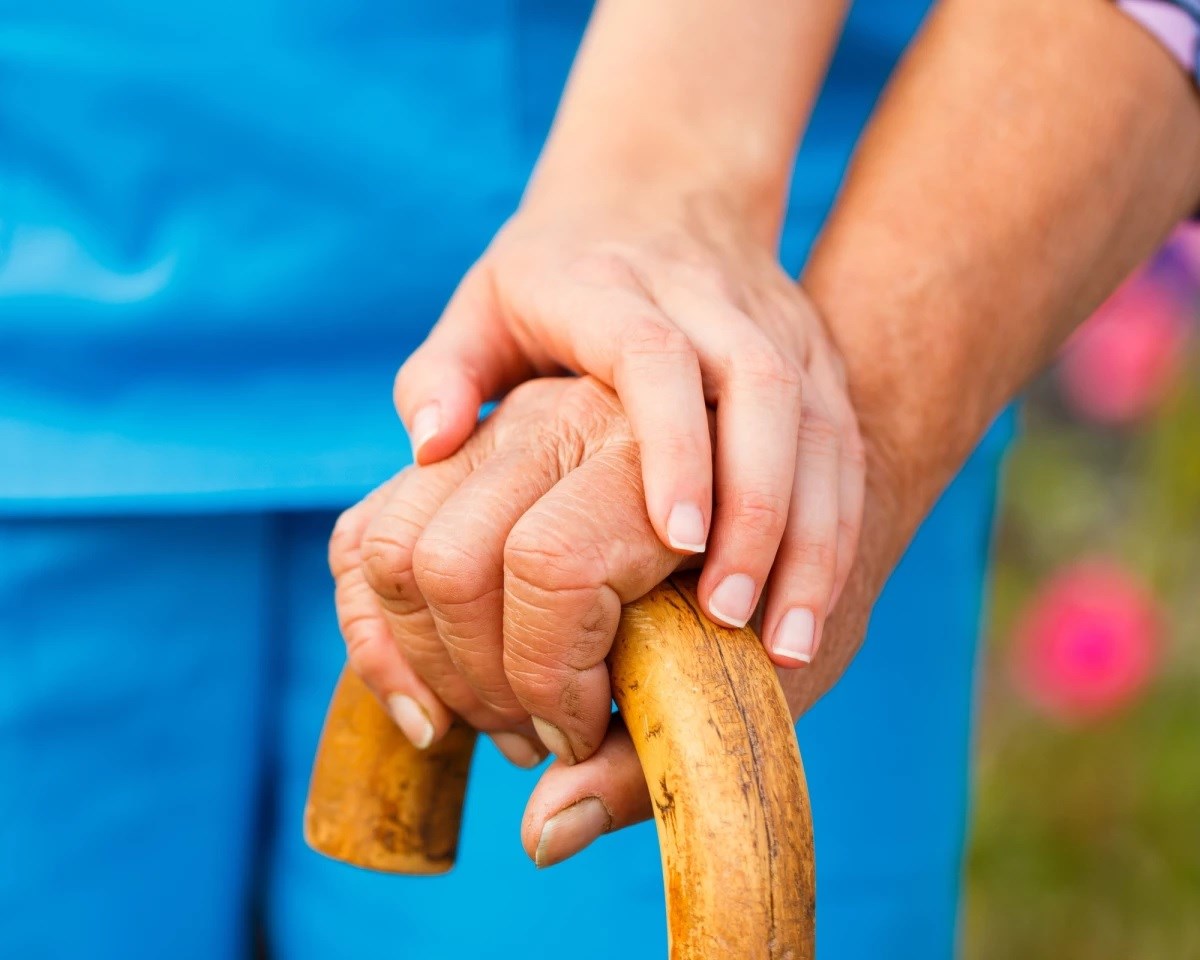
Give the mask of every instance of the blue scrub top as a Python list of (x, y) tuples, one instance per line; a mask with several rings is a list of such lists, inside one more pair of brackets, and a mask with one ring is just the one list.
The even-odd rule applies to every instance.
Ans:
[[(0, 512), (213, 507), (310, 507), (345, 503), (410, 461), (410, 449), (389, 402), (393, 373), (426, 334), (461, 275), (515, 206), (544, 137), (591, 4), (582, 0), (208, 0), (204, 4), (155, 0), (44, 0), (6, 7), (0, 40)], [(834, 195), (855, 139), (897, 58), (925, 11), (925, 0), (864, 0), (857, 4), (803, 150), (786, 227), (785, 261), (795, 271)]]

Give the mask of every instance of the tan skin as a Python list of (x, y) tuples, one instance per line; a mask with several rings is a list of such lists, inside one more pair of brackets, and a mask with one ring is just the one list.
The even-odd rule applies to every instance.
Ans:
[[(864, 530), (855, 562), (812, 667), (780, 673), (795, 716), (835, 683), (859, 647), (873, 602), (916, 527), (994, 416), (1051, 356), (1066, 336), (1181, 218), (1200, 206), (1200, 99), (1177, 64), (1141, 29), (1101, 0), (946, 0), (918, 40), (871, 124), (842, 195), (803, 276), (828, 347), (840, 360), (865, 446)], [(461, 650), (473, 647), (471, 636), (499, 637), (506, 678), (555, 690), (607, 690), (601, 663), (617, 602), (637, 595), (684, 559), (664, 545), (646, 507), (635, 433), (611, 391), (588, 380), (537, 383), (516, 393), (461, 452), (435, 466), (407, 472), (392, 486), (348, 513), (331, 547), (352, 665), (384, 700), (398, 690), (422, 698), (442, 730), (449, 716), (426, 683), (429, 663), (416, 670), (404, 655), (424, 643), (442, 670), (447, 646), (436, 618), (450, 619)], [(532, 857), (547, 834), (539, 862), (555, 862), (587, 844), (599, 832), (648, 817), (648, 796), (628, 740), (616, 725), (601, 739), (568, 740), (531, 795), (522, 835)], [(509, 756), (531, 764), (540, 753), (526, 716), (514, 712), (501, 720), (494, 711), (478, 716), (480, 728), (509, 736)], [(586, 797), (600, 798), (612, 821), (581, 830), (547, 830), (554, 817)], [(586, 696), (561, 700), (591, 739), (600, 722), (595, 704)], [(442, 596), (437, 617), (421, 601), (462, 584), (464, 572), (480, 596)], [(409, 607), (388, 622), (380, 611), (403, 595)], [(914, 656), (920, 656), (920, 624), (913, 624)], [(466, 683), (447, 672), (437, 683)], [(767, 605), (764, 633), (774, 627)]]

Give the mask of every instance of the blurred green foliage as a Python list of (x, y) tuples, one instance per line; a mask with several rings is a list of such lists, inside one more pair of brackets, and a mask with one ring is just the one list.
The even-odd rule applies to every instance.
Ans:
[[(1035, 388), (1023, 408), (1024, 430), (1009, 460), (982, 684), (974, 829), (968, 860), (962, 954), (972, 960), (1200, 960), (1200, 356), (1195, 356), (1157, 416), (1133, 429), (1102, 429), (1073, 420), (1061, 405), (1052, 376)], [(1167, 657), (1155, 681), (1131, 707), (1100, 721), (1074, 727), (1045, 716), (1023, 698), (1011, 672), (1012, 635), (1021, 611), (1048, 575), (1066, 564), (1094, 554), (1114, 558), (1153, 587), (1168, 616)]]

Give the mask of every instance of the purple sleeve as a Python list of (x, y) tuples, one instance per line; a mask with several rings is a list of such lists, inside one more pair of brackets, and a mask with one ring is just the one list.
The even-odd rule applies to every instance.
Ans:
[(1137, 20), (1163, 44), (1200, 83), (1200, 0), (1118, 0), (1118, 7)]
[[(1117, 0), (1118, 6), (1141, 24), (1162, 43), (1200, 85), (1200, 0)], [(1190, 218), (1195, 222), (1200, 222), (1200, 210)]]

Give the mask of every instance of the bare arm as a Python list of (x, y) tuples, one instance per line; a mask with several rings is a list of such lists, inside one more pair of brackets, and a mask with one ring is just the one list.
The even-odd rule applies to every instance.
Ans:
[[(944, 0), (907, 57), (861, 143), (840, 199), (815, 250), (804, 279), (847, 363), (852, 395), (872, 462), (861, 569), (853, 579), (872, 596), (928, 509), (999, 411), (1052, 356), (1064, 339), (1182, 219), (1200, 206), (1200, 98), (1188, 77), (1148, 33), (1103, 0)], [(825, 663), (825, 683), (854, 653), (850, 647)]]
[(813, 106), (844, 18), (849, 0), (656, 0), (603, 0), (597, 6), (565, 92), (553, 130), (530, 188), (531, 195), (555, 190), (563, 178), (573, 185), (589, 180), (600, 187), (643, 182), (651, 189), (687, 187), (719, 193), (773, 247), (785, 205), (788, 183), (798, 143)]

